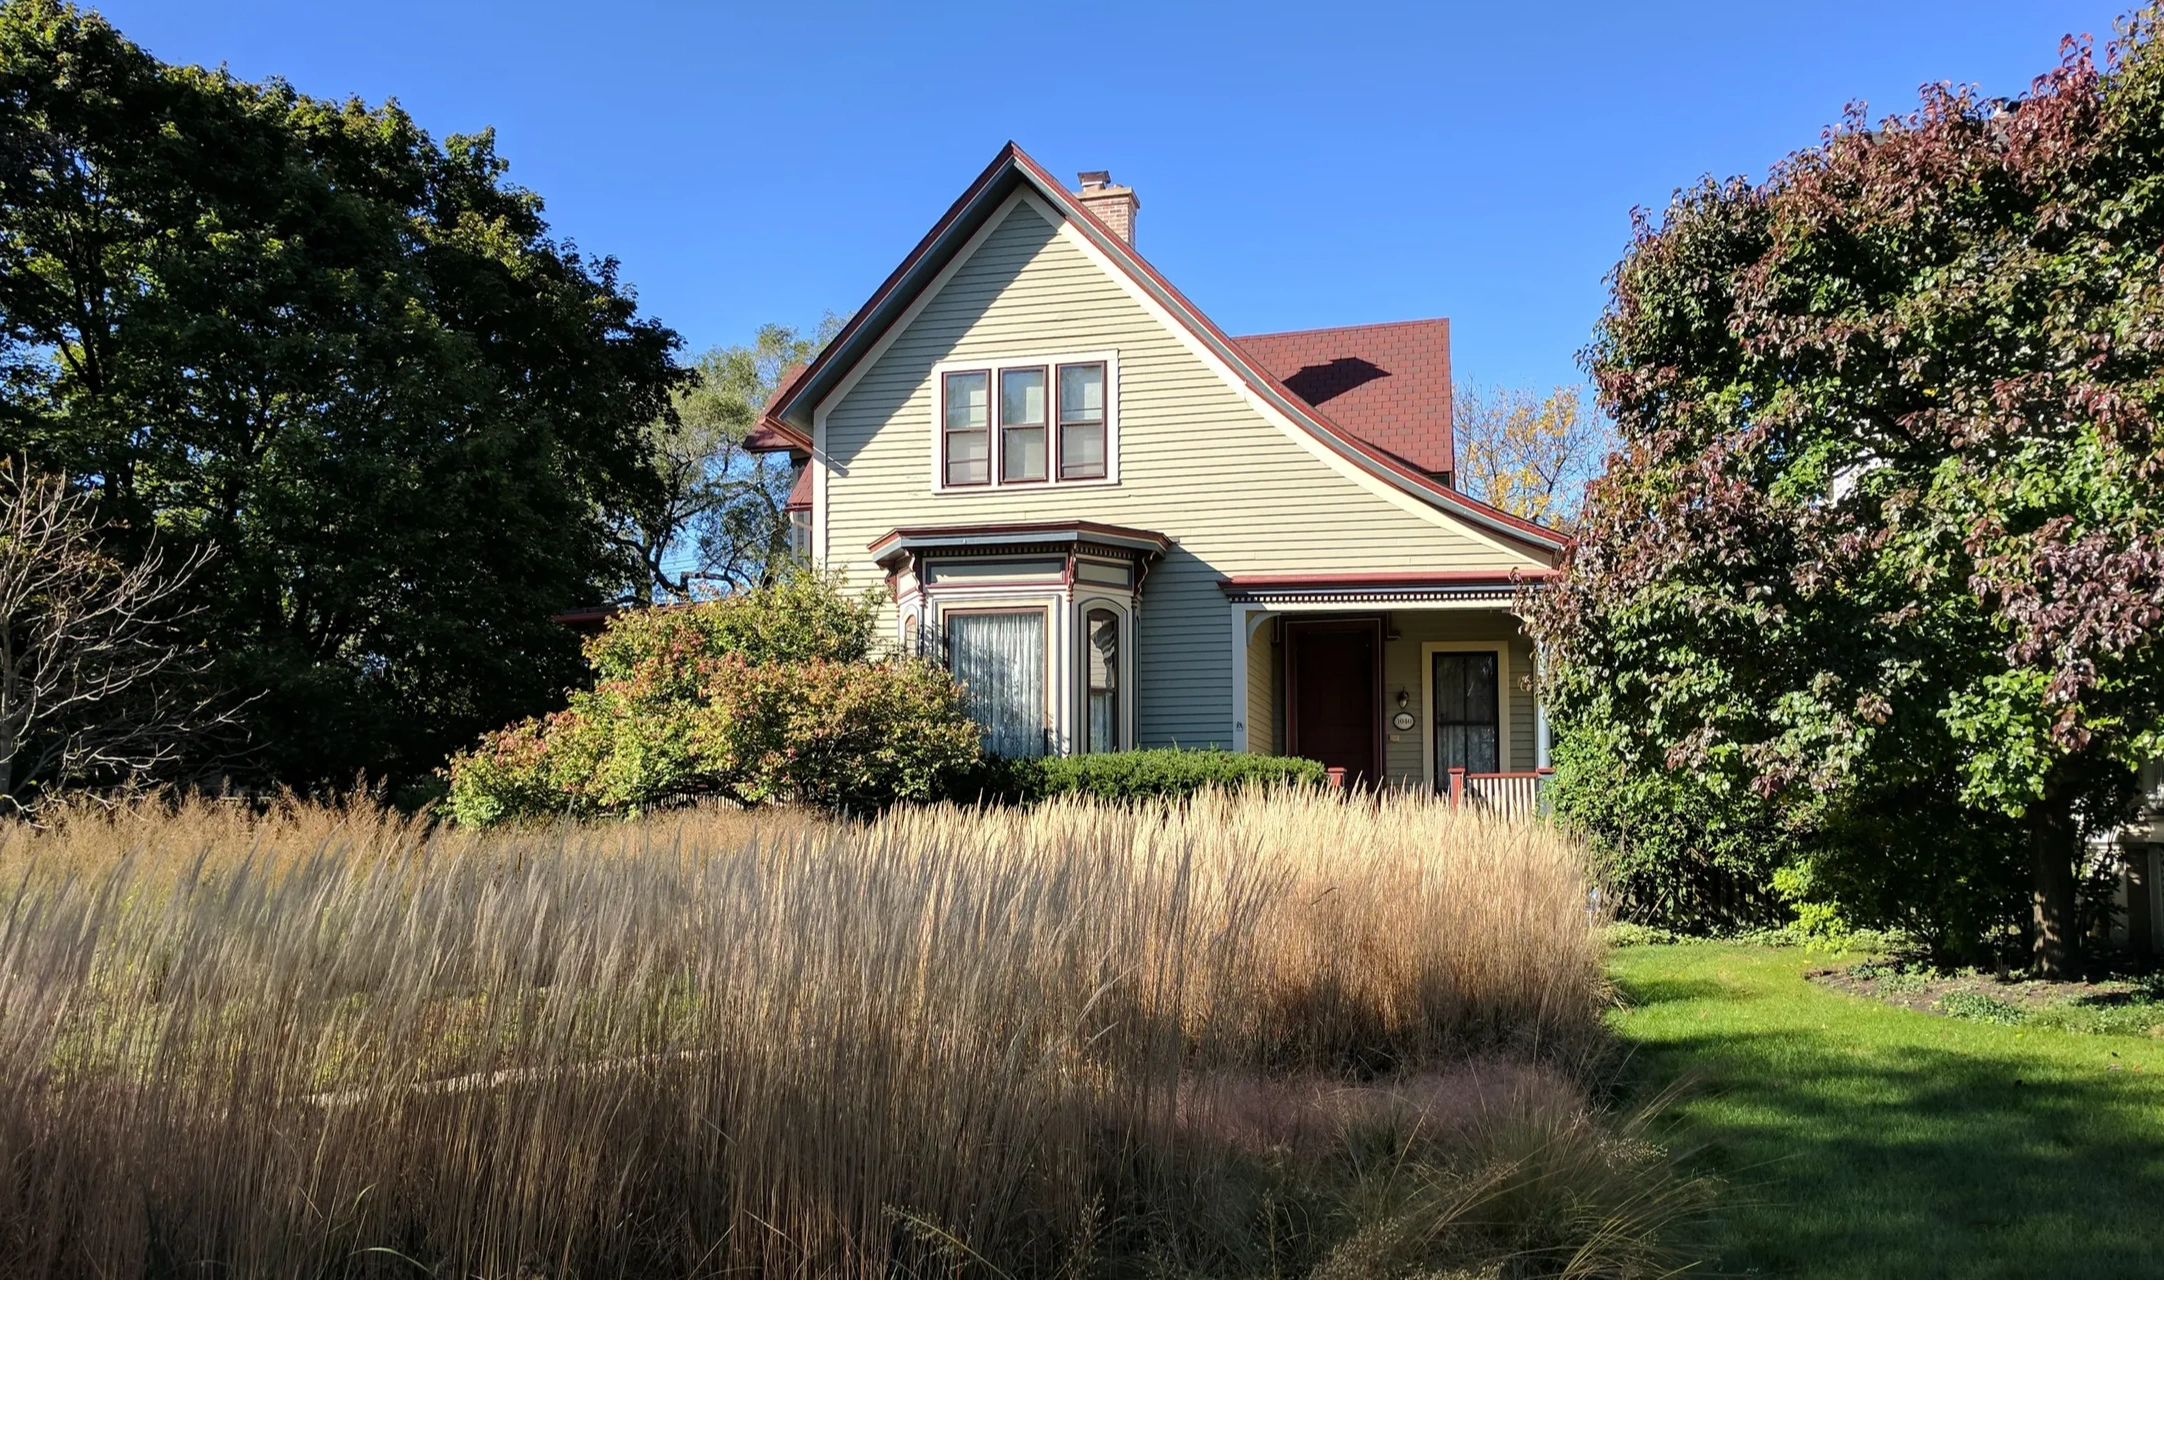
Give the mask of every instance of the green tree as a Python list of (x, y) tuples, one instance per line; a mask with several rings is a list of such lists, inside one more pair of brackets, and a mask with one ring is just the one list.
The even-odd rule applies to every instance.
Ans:
[(619, 533), (641, 560), (647, 598), (685, 598), (710, 588), (732, 589), (757, 584), (786, 568), (790, 551), (785, 503), (799, 473), (784, 455), (748, 452), (743, 445), (784, 373), (809, 361), (840, 328), (841, 318), (830, 313), (810, 336), (780, 325), (763, 325), (751, 345), (715, 348), (699, 356), (685, 382), (672, 393), (670, 412), (649, 426), (651, 474), (618, 519)]
[(1611, 768), (1579, 777), (1586, 792), (1656, 776), (1708, 799), (1724, 826), (1784, 844), (1801, 881), (1863, 920), (1907, 925), (1960, 954), (2018, 928), (2043, 968), (2064, 965), (2082, 933), (2081, 862), (2124, 816), (2138, 762), (2164, 752), (2164, 444), (2164, 49), (2148, 11), (2126, 26), (2101, 65), (2081, 42), (2017, 102), (1933, 87), (1916, 114), (1870, 127), (1860, 111), (1757, 185), (1707, 182), (1677, 197), (1657, 225), (1642, 216), (1589, 357), (1628, 452), (1591, 491), (1563, 582), (1529, 607), (1549, 657), (1552, 714), (1576, 738), (1563, 749)]
[(550, 615), (622, 591), (637, 569), (607, 521), (647, 475), (646, 433), (680, 378), (671, 331), (639, 317), (610, 260), (591, 261), (547, 232), (539, 198), (510, 184), (489, 133), (435, 142), (395, 105), (327, 104), (271, 84), (160, 63), (97, 17), (52, 0), (7, 0), (0, 12), (0, 416), (33, 459), (92, 488), (115, 552), (207, 550), (194, 597), (216, 684), (244, 698), (257, 771), (300, 786), (420, 774), (485, 727), (548, 706), (580, 672), (576, 642)]

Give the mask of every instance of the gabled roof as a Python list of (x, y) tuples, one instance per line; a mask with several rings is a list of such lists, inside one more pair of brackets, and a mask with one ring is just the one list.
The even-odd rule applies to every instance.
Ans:
[(1383, 452), (1439, 479), (1454, 472), (1449, 326), (1445, 318), (1234, 337), (1235, 343), (1263, 369), (1323, 416)]
[(1051, 174), (1010, 141), (816, 358), (772, 396), (759, 424), (766, 441), (751, 448), (810, 450), (813, 408), (878, 342), (882, 335), (1016, 188), (1027, 186), (1165, 311), (1258, 397), (1343, 460), (1466, 523), (1520, 543), (1560, 551), (1565, 536), (1459, 493), (1417, 465), (1367, 441), (1301, 397), (1218, 328), (1145, 260), (1068, 192)]
[[(809, 440), (783, 426), (771, 422), (766, 414), (762, 415), (745, 437), (744, 448), (754, 451), (776, 451), (787, 450), (808, 454), (810, 447)], [(777, 378), (774, 394), (778, 395), (786, 391), (806, 368), (805, 362), (792, 362), (781, 371)], [(804, 508), (809, 508), (808, 497)]]

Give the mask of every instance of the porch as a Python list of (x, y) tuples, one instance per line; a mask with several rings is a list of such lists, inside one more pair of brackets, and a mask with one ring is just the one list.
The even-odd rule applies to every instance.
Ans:
[(1298, 577), (1224, 582), (1235, 631), (1235, 740), (1247, 751), (1314, 758), (1342, 785), (1430, 791), (1460, 805), (1513, 817), (1541, 812), (1549, 776), (1548, 736), (1533, 644), (1510, 609), (1518, 589), (1512, 575)]

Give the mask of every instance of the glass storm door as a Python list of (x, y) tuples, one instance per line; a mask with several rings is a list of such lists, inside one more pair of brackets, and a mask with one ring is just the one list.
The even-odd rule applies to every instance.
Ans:
[(1496, 773), (1500, 768), (1498, 660), (1495, 651), (1436, 652), (1433, 657), (1435, 780), (1439, 790), (1448, 790), (1448, 771), (1454, 767), (1475, 773)]

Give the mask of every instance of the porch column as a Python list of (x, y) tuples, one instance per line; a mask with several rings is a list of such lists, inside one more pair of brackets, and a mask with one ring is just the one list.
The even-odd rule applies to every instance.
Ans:
[(1230, 702), (1231, 734), (1230, 750), (1244, 754), (1249, 748), (1248, 727), (1248, 649), (1255, 619), (1266, 614), (1266, 607), (1234, 603), (1230, 608), (1232, 652), (1232, 678)]

